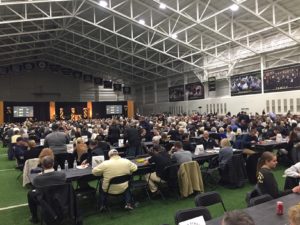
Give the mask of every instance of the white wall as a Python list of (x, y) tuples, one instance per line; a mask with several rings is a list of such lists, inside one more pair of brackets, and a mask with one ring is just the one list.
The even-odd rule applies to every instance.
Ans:
[[(156, 104), (141, 104), (141, 102), (136, 105), (137, 111), (143, 114), (159, 113), (164, 112), (170, 112), (174, 114), (186, 112), (187, 113), (192, 113), (193, 111), (202, 112), (217, 112), (220, 114), (226, 114), (229, 110), (232, 114), (236, 114), (242, 110), (251, 113), (257, 112), (261, 114), (264, 109), (266, 112), (273, 111), (280, 114), (285, 114), (289, 110), (295, 114), (300, 114), (300, 90), (295, 91), (291, 91), (271, 93), (259, 94), (236, 96), (230, 96), (229, 84), (227, 80), (218, 80), (216, 84), (216, 92), (208, 92), (207, 84), (204, 85), (205, 89), (205, 99), (176, 102), (168, 102), (168, 100), (163, 102), (158, 101)], [(158, 98), (166, 98), (166, 96), (162, 97), (158, 95)], [(163, 91), (164, 95), (168, 95), (168, 93)], [(142, 95), (141, 93), (137, 93), (138, 97)], [(269, 107), (267, 107), (267, 101), (269, 101)], [(202, 107), (200, 111), (199, 107)]]

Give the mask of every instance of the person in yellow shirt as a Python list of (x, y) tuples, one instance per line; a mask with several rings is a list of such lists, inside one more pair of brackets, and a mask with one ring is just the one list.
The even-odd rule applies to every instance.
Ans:
[[(92, 172), (95, 176), (103, 176), (102, 188), (100, 190), (100, 204), (101, 202), (100, 211), (105, 210), (106, 206), (106, 194), (108, 187), (110, 179), (115, 178), (113, 177), (121, 176), (132, 173), (137, 170), (137, 165), (127, 159), (120, 157), (116, 149), (112, 149), (107, 153), (110, 159), (105, 161), (93, 169)], [(125, 198), (126, 206), (125, 204), (125, 209), (133, 209), (131, 202), (131, 195), (130, 190), (128, 186), (128, 182), (119, 184), (111, 185), (109, 191), (110, 194), (119, 194), (123, 193)]]

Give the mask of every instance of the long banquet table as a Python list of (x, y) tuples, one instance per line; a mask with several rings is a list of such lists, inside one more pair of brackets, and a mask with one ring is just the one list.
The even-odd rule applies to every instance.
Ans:
[[(86, 167), (88, 168), (80, 169), (74, 169), (70, 168), (67, 170), (61, 170), (66, 173), (66, 177), (68, 181), (74, 181), (79, 179), (83, 177), (93, 177), (92, 172), (92, 168), (90, 167)], [(212, 150), (208, 150), (198, 155), (193, 155), (193, 160), (195, 161), (202, 162), (210, 159), (218, 155), (218, 151)], [(135, 175), (139, 175), (140, 170), (147, 170), (150, 172), (152, 172), (154, 168), (154, 164), (150, 165), (146, 165), (142, 162), (139, 162), (139, 157), (135, 158), (137, 159), (132, 159), (131, 161), (138, 165), (138, 170), (133, 174)], [(29, 177), (30, 181), (31, 181), (39, 174), (30, 174)], [(240, 153), (241, 151), (236, 149), (235, 153)]]
[[(244, 211), (250, 215), (253, 219), (255, 223), (255, 225), (284, 225), (288, 224), (288, 208), (299, 203), (300, 201), (300, 195), (298, 194), (293, 193), (288, 195), (257, 205), (256, 206), (244, 209), (242, 210)], [(276, 212), (276, 206), (277, 201), (282, 201), (284, 206), (284, 214), (282, 215), (277, 215)], [(206, 225), (220, 225), (223, 217), (219, 217), (212, 220), (206, 222)]]

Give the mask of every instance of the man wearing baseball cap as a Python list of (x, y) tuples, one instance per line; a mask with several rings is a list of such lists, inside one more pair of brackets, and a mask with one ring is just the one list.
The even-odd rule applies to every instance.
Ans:
[[(110, 159), (105, 161), (93, 169), (92, 172), (95, 176), (103, 176), (103, 180), (102, 187), (100, 190), (100, 198), (101, 204), (100, 211), (105, 210), (106, 206), (106, 198), (104, 197), (107, 191), (110, 179), (116, 177), (125, 175), (130, 174), (137, 170), (137, 165), (127, 159), (120, 157), (116, 149), (112, 149), (107, 153)], [(124, 194), (126, 204), (124, 209), (133, 209), (131, 202), (131, 194), (129, 189), (128, 182), (123, 182), (125, 183), (111, 185), (109, 189), (109, 194)]]

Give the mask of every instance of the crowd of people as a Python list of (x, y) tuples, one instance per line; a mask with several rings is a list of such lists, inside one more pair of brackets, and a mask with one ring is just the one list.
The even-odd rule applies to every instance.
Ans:
[[(189, 115), (184, 114), (175, 116), (164, 114), (153, 115), (146, 117), (137, 115), (133, 118), (114, 118), (72, 121), (32, 121), (28, 119), (22, 123), (15, 123), (3, 124), (0, 129), (2, 140), (9, 150), (8, 155), (10, 159), (21, 159), (40, 158), (40, 163), (36, 171), (44, 171), (44, 175), (52, 172), (59, 167), (63, 169), (67, 160), (70, 167), (74, 165), (72, 160), (76, 159), (76, 165), (86, 165), (91, 164), (92, 156), (104, 155), (107, 160), (93, 169), (93, 175), (98, 176), (103, 176), (102, 195), (107, 189), (108, 182), (112, 177), (131, 173), (137, 170), (137, 166), (129, 160), (121, 157), (115, 148), (119, 146), (119, 140), (123, 138), (126, 148), (125, 157), (134, 157), (148, 153), (149, 157), (144, 164), (155, 164), (155, 171), (145, 176), (149, 183), (149, 189), (155, 196), (158, 192), (157, 183), (167, 179), (163, 169), (175, 162), (180, 164), (191, 161), (196, 148), (199, 144), (204, 150), (220, 148), (219, 159), (219, 168), (223, 168), (233, 155), (233, 148), (242, 149), (247, 158), (255, 149), (255, 145), (265, 139), (277, 140), (279, 136), (288, 139), (285, 151), (286, 159), (291, 167), (285, 173), (290, 180), (284, 191), (279, 191), (277, 183), (272, 173), (272, 169), (276, 168), (277, 160), (276, 156), (269, 152), (263, 153), (258, 163), (257, 176), (257, 186), (263, 194), (268, 193), (274, 198), (293, 192), (300, 192), (297, 180), (299, 176), (300, 166), (294, 163), (298, 156), (294, 154), (300, 142), (300, 118), (289, 113), (285, 115), (263, 114), (247, 115), (244, 111), (236, 115), (221, 115), (211, 114), (203, 115), (196, 113)], [(125, 209), (133, 209), (129, 192), (127, 192), (128, 184), (115, 186), (111, 191), (115, 193), (124, 193), (126, 204)], [(32, 192), (28, 197), (32, 214), (32, 222), (37, 222)], [(68, 153), (66, 145), (70, 143), (74, 146), (74, 154)], [(81, 180), (79, 186), (88, 187), (88, 180)], [(101, 208), (105, 210), (106, 198), (101, 199)], [(65, 179), (56, 173), (54, 179), (58, 178), (58, 183)], [(152, 142), (154, 146), (150, 148), (142, 143)], [(43, 145), (44, 148), (37, 148), (37, 145)]]

